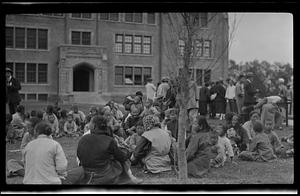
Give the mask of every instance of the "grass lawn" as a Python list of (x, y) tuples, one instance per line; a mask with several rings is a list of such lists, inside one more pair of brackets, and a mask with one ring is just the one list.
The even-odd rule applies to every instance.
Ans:
[[(290, 184), (294, 183), (294, 158), (290, 158), (286, 159), (278, 159), (273, 162), (268, 163), (250, 162), (235, 160), (239, 165), (232, 165), (227, 162), (223, 168), (214, 168), (204, 177), (200, 179), (192, 178), (188, 179), (187, 184)], [(132, 170), (134, 175), (145, 180), (142, 184), (182, 184), (176, 177), (176, 173), (172, 171), (159, 174), (145, 174), (138, 168), (133, 167)], [(56, 140), (62, 145), (68, 161), (68, 170), (77, 166), (76, 161), (76, 150), (78, 142), (80, 138), (60, 138)], [(20, 141), (14, 144), (6, 144), (6, 161), (10, 159), (14, 159), (21, 160), (21, 152), (10, 152), (7, 150), (19, 149), (20, 145)], [(276, 131), (280, 138), (293, 133), (293, 127), (284, 127), (284, 130), (280, 131)], [(22, 177), (6, 178), (7, 184), (22, 184)], [(209, 124), (214, 124), (219, 123), (219, 120), (209, 120)]]

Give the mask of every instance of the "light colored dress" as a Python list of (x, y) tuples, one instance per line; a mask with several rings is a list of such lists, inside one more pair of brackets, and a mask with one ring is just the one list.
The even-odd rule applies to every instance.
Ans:
[(154, 128), (150, 130), (145, 132), (141, 135), (151, 142), (151, 150), (143, 160), (148, 170), (152, 173), (158, 173), (171, 170), (171, 161), (169, 155), (169, 154), (171, 147), (171, 139), (168, 133), (165, 131), (159, 128)]

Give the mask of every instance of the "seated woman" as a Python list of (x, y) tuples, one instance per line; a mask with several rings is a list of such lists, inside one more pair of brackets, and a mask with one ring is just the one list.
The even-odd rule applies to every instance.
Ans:
[(159, 118), (154, 115), (149, 115), (143, 118), (143, 123), (145, 131), (142, 135), (141, 141), (137, 145), (131, 157), (132, 164), (135, 164), (140, 161), (145, 164), (145, 172), (158, 173), (171, 170), (171, 160), (169, 156), (170, 151), (171, 147), (171, 139), (168, 133), (164, 129), (159, 128), (160, 124)]
[(232, 117), (232, 127), (228, 130), (227, 131), (227, 135), (226, 135), (230, 140), (232, 145), (237, 147), (236, 149), (234, 146), (234, 150), (236, 154), (237, 152), (236, 150), (240, 151), (244, 151), (248, 149), (249, 143), (249, 137), (246, 130), (243, 128), (239, 122), (239, 116), (240, 115), (236, 114)]
[(25, 107), (22, 105), (18, 105), (16, 111), (16, 113), (12, 115), (12, 119), (11, 124), (14, 130), (15, 135), (14, 135), (16, 139), (20, 139), (21, 140), (23, 136), (24, 132), (25, 124)]
[[(40, 120), (36, 118), (32, 118), (26, 121), (25, 120), (26, 127), (26, 131), (22, 139), (21, 145), (20, 147), (22, 154), (24, 153), (24, 149), (28, 143), (36, 138), (35, 130), (34, 130), (36, 125), (40, 122)], [(24, 160), (20, 160), (10, 159), (7, 163), (7, 167), (9, 174), (8, 176), (10, 177), (20, 175), (20, 176), (24, 176)]]
[(200, 178), (209, 171), (210, 165), (210, 160), (214, 158), (215, 158), (215, 154), (211, 151), (213, 151), (213, 147), (217, 144), (218, 140), (218, 134), (216, 131), (212, 131), (204, 132), (200, 130), (202, 129), (196, 129), (196, 134), (192, 137), (190, 142), (186, 151), (188, 175), (193, 177)]
[(258, 121), (254, 124), (253, 128), (256, 134), (252, 140), (249, 147), (249, 151), (244, 151), (239, 154), (238, 158), (242, 160), (249, 161), (261, 161), (266, 162), (273, 159), (276, 159), (276, 155), (274, 153), (268, 137), (264, 132), (264, 128), (262, 123)]
[(81, 129), (79, 130), (83, 130), (84, 126), (85, 118), (85, 114), (81, 111), (79, 109), (77, 105), (73, 105), (71, 108), (71, 112), (70, 110), (69, 114), (72, 114), (77, 126)]
[(249, 114), (250, 120), (244, 123), (242, 127), (246, 130), (249, 137), (250, 142), (255, 135), (255, 133), (253, 129), (253, 126), (256, 121), (260, 120), (260, 115), (258, 111), (254, 110)]
[(142, 137), (142, 135), (144, 132), (143, 122), (141, 118), (137, 123), (136, 126), (136, 133), (135, 133), (126, 139), (125, 141), (129, 146), (132, 152), (133, 151), (134, 151), (137, 145), (140, 141)]
[(130, 173), (128, 173), (129, 167), (125, 163), (129, 158), (131, 154), (127, 151), (122, 151), (118, 146), (115, 140), (112, 136), (110, 132), (108, 131), (107, 120), (104, 116), (96, 116), (91, 119), (90, 126), (91, 133), (86, 133), (79, 141), (77, 151), (77, 155), (81, 165), (84, 168), (85, 178), (82, 183), (89, 184), (108, 184), (131, 183), (135, 183), (132, 179)]

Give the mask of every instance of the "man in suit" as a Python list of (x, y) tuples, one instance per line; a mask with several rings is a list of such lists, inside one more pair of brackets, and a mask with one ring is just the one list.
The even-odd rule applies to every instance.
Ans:
[(21, 90), (21, 86), (19, 81), (11, 75), (13, 75), (13, 71), (9, 68), (6, 68), (6, 103), (8, 103), (9, 109), (10, 114), (14, 114), (16, 111), (17, 106), (20, 104), (21, 98), (18, 91)]
[(256, 103), (256, 100), (255, 95), (258, 91), (255, 88), (252, 81), (253, 79), (253, 73), (250, 72), (246, 74), (246, 80), (245, 78), (243, 82), (244, 86), (244, 105), (243, 103), (244, 109), (245, 118), (244, 120), (245, 122), (248, 121), (250, 117), (249, 116), (250, 113), (253, 109), (252, 105), (253, 107)]

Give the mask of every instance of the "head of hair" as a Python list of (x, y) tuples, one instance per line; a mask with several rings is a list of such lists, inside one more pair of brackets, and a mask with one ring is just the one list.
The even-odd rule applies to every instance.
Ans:
[(35, 129), (38, 123), (42, 121), (38, 118), (36, 117), (28, 119), (28, 123), (29, 121), (33, 129), (29, 131), (28, 131), (31, 135), (35, 135), (35, 131), (36, 133)]
[(253, 130), (258, 133), (264, 132), (263, 131), (264, 127), (262, 123), (260, 121), (256, 121), (253, 126)]
[(143, 97), (143, 93), (141, 91), (137, 91), (135, 95), (142, 97)]
[(38, 117), (36, 118), (43, 119), (43, 111), (38, 111), (36, 116)]
[(36, 110), (32, 110), (30, 113), (31, 118), (32, 117), (36, 117), (37, 113), (37, 111)]
[(93, 129), (94, 133), (98, 133), (99, 131), (104, 132), (102, 131), (106, 131), (107, 127), (107, 118), (105, 116), (101, 115), (96, 115), (98, 116), (94, 116), (91, 120), (91, 122), (95, 125), (95, 129), (94, 131)]
[(100, 115), (104, 115), (105, 111), (105, 110), (104, 106), (99, 106), (97, 110), (98, 110), (98, 114)]
[(233, 115), (234, 117), (234, 113), (232, 112), (228, 112), (230, 113), (226, 113), (225, 116), (225, 120), (229, 122), (230, 120), (231, 122)]
[(64, 109), (63, 110), (62, 109), (60, 113), (61, 117), (62, 118), (66, 118), (67, 116), (67, 111), (68, 110)]
[(41, 121), (36, 125), (36, 129), (35, 127), (37, 135), (39, 135), (44, 134), (48, 136), (52, 134), (52, 130), (50, 124), (45, 121)]
[(52, 114), (54, 112), (54, 108), (53, 105), (48, 105), (46, 109), (46, 113), (48, 114)]
[(72, 117), (73, 119), (73, 114), (69, 113), (67, 114), (67, 118)]
[(137, 121), (136, 126), (143, 126), (143, 118), (141, 118)]
[(29, 119), (30, 117), (30, 113), (29, 112), (25, 112), (24, 117), (26, 118), (24, 119)]
[(16, 109), (17, 112), (24, 114), (25, 112), (25, 107), (22, 105), (18, 105)]
[(205, 117), (206, 116), (198, 115), (197, 118), (197, 124), (199, 128), (200, 129), (195, 129), (198, 131), (202, 131), (207, 132), (211, 130), (211, 128), (208, 123)]
[(225, 136), (226, 132), (226, 128), (228, 128), (226, 126), (220, 123), (215, 127), (215, 130), (220, 129), (221, 131), (219, 135), (220, 136), (222, 137)]
[(205, 87), (208, 87), (209, 85), (209, 83), (205, 83)]
[(259, 117), (260, 115), (260, 113), (258, 111), (254, 110), (250, 112), (249, 117), (252, 117), (252, 115), (257, 114), (258, 114)]

